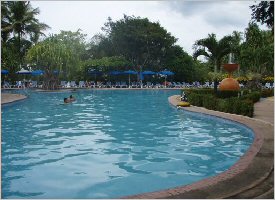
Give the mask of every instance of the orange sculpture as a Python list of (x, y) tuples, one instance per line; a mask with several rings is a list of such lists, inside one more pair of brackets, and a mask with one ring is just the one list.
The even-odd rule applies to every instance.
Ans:
[(219, 85), (219, 90), (223, 91), (227, 90), (228, 92), (228, 90), (232, 91), (236, 91), (240, 90), (240, 88), (239, 84), (237, 80), (232, 78), (232, 72), (236, 70), (237, 68), (238, 70), (239, 65), (234, 63), (228, 63), (230, 64), (225, 64), (223, 65), (224, 69), (228, 72), (228, 78), (223, 79)]

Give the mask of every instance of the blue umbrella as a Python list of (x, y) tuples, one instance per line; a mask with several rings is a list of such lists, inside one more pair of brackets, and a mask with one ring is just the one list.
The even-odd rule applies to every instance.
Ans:
[(137, 72), (132, 70), (127, 70), (129, 71), (125, 71), (122, 73), (127, 74), (137, 74)]
[(169, 70), (165, 70), (158, 73), (158, 74), (166, 76), (165, 77), (165, 88), (166, 86), (166, 80), (167, 76), (174, 75), (174, 72), (168, 71)]
[(42, 75), (44, 74), (44, 71), (42, 70), (34, 70), (36, 71), (32, 71), (31, 74), (35, 76)]
[(108, 73), (110, 74), (108, 75), (120, 75), (124, 73), (120, 71), (112, 71)]
[(122, 73), (127, 74), (129, 75), (129, 89), (130, 87), (130, 74), (137, 74), (137, 72), (132, 70), (127, 70), (129, 71), (125, 71)]
[(159, 74), (167, 76), (174, 75), (174, 72), (169, 71), (165, 70), (158, 73)]
[(55, 70), (54, 69), (53, 74), (59, 74), (59, 70)]
[(144, 75), (155, 75), (156, 73), (157, 72), (149, 71), (145, 71), (141, 73)]
[(5, 74), (5, 75), (9, 73), (9, 71), (7, 70), (1, 70), (1, 74)]

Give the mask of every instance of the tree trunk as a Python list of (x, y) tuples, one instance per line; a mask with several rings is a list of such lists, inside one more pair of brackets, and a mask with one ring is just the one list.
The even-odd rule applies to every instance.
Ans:
[(48, 70), (47, 69), (44, 77), (44, 80), (42, 88), (46, 90), (57, 90), (58, 88), (58, 77), (53, 74), (53, 73)]
[[(214, 93), (216, 96), (218, 89), (218, 81), (216, 77), (215, 77), (214, 80)], [(215, 65), (214, 66), (214, 70), (215, 76), (216, 76), (217, 70), (217, 61), (214, 61)]]

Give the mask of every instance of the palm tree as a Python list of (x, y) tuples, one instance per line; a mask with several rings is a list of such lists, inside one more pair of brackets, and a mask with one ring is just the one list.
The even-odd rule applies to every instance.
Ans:
[(21, 55), (21, 60), (22, 62), (23, 52), (22, 43), (24, 43), (23, 39), (24, 40), (29, 40), (34, 43), (36, 43), (41, 35), (44, 35), (43, 31), (50, 27), (43, 23), (41, 23), (35, 18), (40, 12), (38, 8), (33, 9), (31, 6), (29, 1), (10, 1), (6, 2), (1, 2), (1, 10), (3, 14), (1, 16), (1, 31), (2, 41), (6, 43), (12, 33), (18, 44), (18, 51)]
[[(222, 38), (219, 42), (216, 38), (216, 35), (212, 33), (213, 34), (208, 34), (208, 37), (203, 39), (197, 40), (194, 45), (195, 51), (193, 55), (194, 58), (197, 59), (197, 57), (202, 56), (206, 57), (208, 60), (214, 64), (214, 71), (216, 74), (221, 65), (222, 58), (228, 54), (232, 51), (232, 41), (233, 37), (231, 36), (226, 36)], [(216, 78), (215, 77), (214, 86), (214, 90), (216, 94), (217, 91), (217, 87), (218, 83)]]

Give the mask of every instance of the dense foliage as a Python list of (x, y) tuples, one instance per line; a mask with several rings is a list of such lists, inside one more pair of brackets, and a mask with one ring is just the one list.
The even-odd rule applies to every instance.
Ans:
[(20, 65), (24, 65), (24, 58), (28, 49), (35, 43), (39, 40), (40, 36), (44, 35), (42, 31), (46, 30), (49, 26), (43, 23), (40, 23), (36, 17), (39, 13), (39, 8), (32, 8), (29, 1), (5, 1), (1, 3), (1, 51), (3, 52), (2, 57), (1, 63), (3, 68), (7, 68), (12, 65), (12, 72), (14, 72), (13, 69), (18, 69)]
[(64, 72), (69, 71), (72, 63), (74, 59), (73, 57), (72, 50), (62, 42), (55, 37), (50, 37), (45, 40), (37, 44), (31, 48), (28, 52), (27, 58), (28, 62), (33, 63), (34, 67), (39, 66), (40, 69), (44, 70), (45, 74), (44, 75), (44, 81), (43, 88), (48, 90), (49, 89), (57, 89), (59, 84), (58, 74)]
[(252, 19), (258, 22), (261, 22), (262, 24), (266, 24), (268, 27), (272, 29), (272, 33), (274, 30), (274, 1), (261, 1), (260, 3), (256, 5), (252, 5), (250, 8), (252, 9)]

